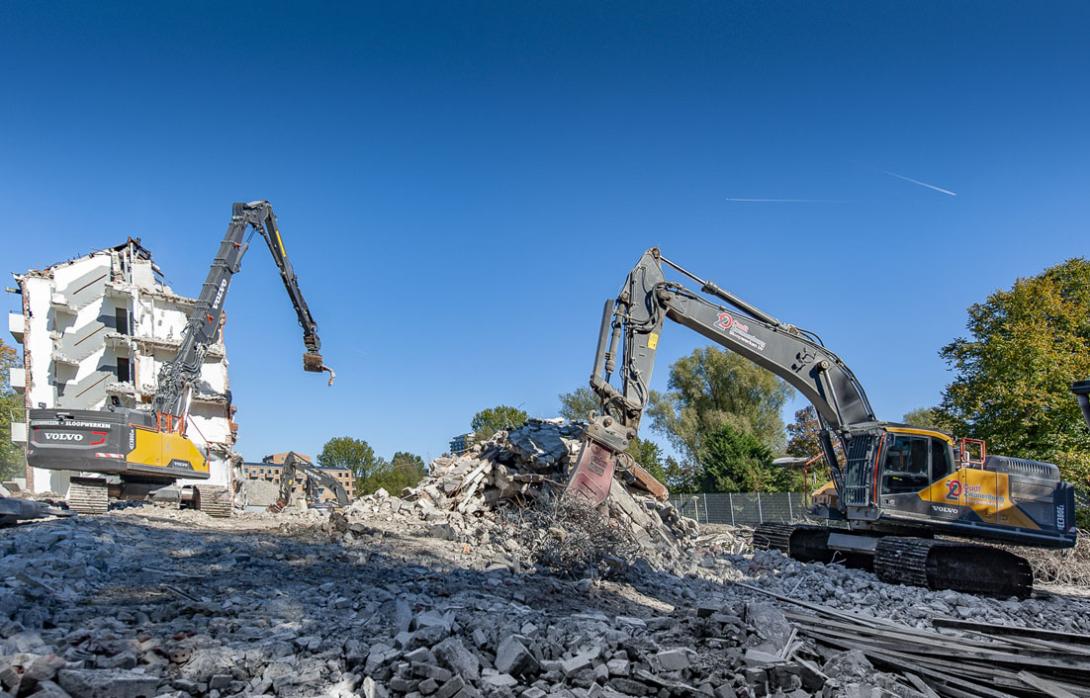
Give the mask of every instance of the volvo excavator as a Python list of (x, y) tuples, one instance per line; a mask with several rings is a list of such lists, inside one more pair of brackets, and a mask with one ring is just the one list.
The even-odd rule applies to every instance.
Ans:
[[(1000, 548), (971, 542), (975, 540), (1045, 548), (1071, 548), (1076, 542), (1074, 487), (1061, 481), (1057, 466), (1044, 462), (988, 454), (985, 442), (877, 419), (860, 381), (837, 355), (825, 347), (818, 335), (780, 320), (662, 256), (658, 248), (647, 251), (628, 275), (618, 296), (605, 303), (591, 383), (602, 408), (590, 423), (566, 493), (597, 505), (607, 497), (615, 473), (639, 485), (644, 479), (623, 451), (636, 434), (648, 400), (651, 376), (663, 326), (669, 318), (781, 377), (814, 404), (820, 423), (822, 452), (830, 467), (837, 496), (827, 524), (762, 525), (754, 533), (755, 546), (778, 549), (801, 561), (830, 562), (837, 560), (872, 569), (882, 581), (1000, 596), (1028, 596), (1032, 591), (1032, 572), (1026, 559)], [(1090, 425), (1090, 380), (1072, 386)], [(664, 277), (664, 266), (694, 282), (699, 292)], [(616, 371), (619, 387), (610, 382)]]
[(210, 472), (207, 456), (187, 435), (190, 405), (205, 355), (219, 334), (229, 285), (240, 268), (254, 230), (266, 241), (303, 330), (303, 369), (310, 372), (328, 372), (330, 386), (335, 374), (323, 361), (316, 323), (301, 292), (294, 269), (287, 256), (271, 205), (266, 201), (233, 204), (231, 220), (183, 332), (177, 356), (161, 368), (150, 411), (119, 407), (102, 410), (30, 409), (27, 461), (32, 467), (78, 472), (71, 482), (66, 504), (75, 512), (93, 514), (107, 511), (110, 498), (145, 499), (194, 507), (215, 516), (229, 516), (232, 510), (229, 491), (223, 487), (200, 485), (178, 488), (177, 479), (208, 480)]

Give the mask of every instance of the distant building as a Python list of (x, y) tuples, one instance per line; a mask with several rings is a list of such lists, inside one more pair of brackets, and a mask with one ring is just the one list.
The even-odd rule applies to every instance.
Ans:
[[(11, 370), (11, 386), (24, 394), (26, 407), (103, 409), (110, 405), (150, 409), (161, 367), (174, 358), (195, 299), (177, 295), (165, 284), (149, 250), (133, 237), (126, 242), (37, 270), (14, 275), (22, 309), (9, 314), (8, 328), (23, 350), (23, 366)], [(209, 456), (210, 478), (205, 484), (231, 486), (231, 463), (237, 427), (233, 421), (226, 355), (221, 337), (207, 352), (189, 414), (188, 436)], [(27, 467), (27, 487), (35, 492), (52, 491), (65, 496), (72, 473)], [(11, 440), (22, 445), (27, 441), (26, 422), (12, 424)]]
[[(250, 480), (259, 480), (273, 483), (279, 486), (284, 462), (288, 452), (283, 452), (265, 456), (261, 463), (246, 462), (242, 464), (243, 477)], [(342, 485), (350, 497), (354, 496), (354, 484), (351, 471), (346, 468), (329, 468), (318, 466), (326, 473), (337, 479)], [(301, 472), (297, 472), (292, 492), (294, 497), (304, 497), (305, 474)], [(321, 487), (320, 494), (320, 501), (335, 501), (337, 496), (325, 487)], [(314, 463), (312, 458), (297, 452), (296, 455), (309, 463)]]

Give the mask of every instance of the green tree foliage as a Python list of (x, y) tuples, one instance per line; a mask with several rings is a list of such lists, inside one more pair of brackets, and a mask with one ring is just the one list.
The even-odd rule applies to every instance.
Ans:
[(771, 450), (778, 451), (784, 447), (784, 426), (780, 412), (793, 390), (782, 380), (739, 355), (714, 348), (701, 348), (671, 365), (667, 393), (652, 392), (649, 413), (654, 428), (667, 436), (675, 447), (687, 456), (697, 460), (704, 447), (703, 442), (708, 435), (719, 432), (723, 426), (729, 426), (736, 432), (750, 433)]
[(25, 413), (24, 398), (12, 389), (9, 378), (9, 369), (21, 366), (17, 351), (0, 340), (0, 478), (20, 477), (25, 471), (25, 455), (22, 447), (11, 442), (11, 423), (22, 421)]
[(528, 418), (527, 413), (520, 409), (505, 405), (501, 405), (479, 411), (472, 419), (471, 424), (475, 440), (482, 441), (490, 439), (496, 432), (513, 427), (521, 426)]
[(395, 453), (389, 463), (383, 462), (365, 479), (359, 484), (357, 495), (371, 494), (381, 488), (394, 495), (400, 494), (403, 489), (413, 487), (421, 481), (427, 473), (423, 459), (419, 456), (408, 452), (399, 451)]
[(771, 468), (772, 452), (755, 434), (728, 424), (724, 424), (703, 438), (699, 460), (703, 468), (701, 489), (706, 492), (727, 492), (776, 491), (776, 475)]
[(815, 409), (811, 404), (794, 412), (793, 422), (786, 427), (788, 438), (786, 449), (788, 455), (796, 457), (811, 457), (823, 455), (820, 438), (821, 426)]
[(784, 481), (792, 473), (772, 469), (772, 453), (781, 450), (785, 443), (781, 410), (792, 392), (789, 386), (777, 377), (736, 354), (713, 348), (702, 348), (679, 360), (671, 366), (667, 393), (652, 392), (648, 413), (654, 429), (664, 434), (684, 458), (680, 461), (668, 457), (663, 466), (665, 482), (675, 492), (710, 491), (774, 491), (784, 486)]
[(704, 470), (700, 464), (693, 461), (683, 461), (668, 455), (664, 460), (663, 467), (665, 477), (663, 481), (668, 487), (672, 493), (695, 493), (702, 492)]
[(364, 483), (373, 473), (385, 466), (384, 461), (375, 455), (374, 451), (366, 441), (346, 436), (332, 438), (327, 441), (318, 457), (318, 463), (324, 467), (337, 467), (346, 468), (352, 472), (358, 494), (361, 490)]
[(559, 398), (561, 405), (559, 414), (567, 420), (586, 420), (591, 412), (600, 411), (600, 402), (594, 392), (588, 387), (581, 387), (571, 392), (561, 394)]
[(915, 409), (905, 413), (902, 419), (903, 423), (911, 426), (941, 430), (948, 430), (948, 425), (946, 425), (943, 419), (939, 408), (929, 408), (925, 407)]
[(668, 485), (666, 472), (663, 464), (661, 447), (652, 441), (635, 437), (630, 442), (626, 452), (642, 467), (662, 483)]
[(1037, 276), (1017, 280), (1011, 289), (993, 292), (986, 301), (969, 307), (968, 336), (956, 339), (939, 352), (957, 376), (944, 392), (939, 416), (959, 434), (988, 440), (990, 452), (1057, 462), (1066, 478), (1084, 488), (1090, 481), (1090, 434), (1069, 388), (1072, 382), (1090, 377), (1090, 261), (1073, 259), (1047, 269)]

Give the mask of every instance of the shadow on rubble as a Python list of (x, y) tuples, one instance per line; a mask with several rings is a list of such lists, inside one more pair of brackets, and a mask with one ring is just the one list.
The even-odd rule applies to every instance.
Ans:
[[(347, 542), (341, 536), (314, 527), (297, 531), (227, 530), (203, 528), (152, 514), (94, 519), (43, 521), (19, 530), (33, 543), (0, 562), (5, 577), (17, 572), (26, 582), (26, 600), (11, 617), (42, 636), (51, 651), (90, 669), (115, 672), (139, 668), (160, 679), (159, 689), (179, 685), (201, 691), (221, 680), (224, 694), (263, 688), (261, 683), (279, 676), (309, 684), (303, 694), (349, 670), (360, 674), (371, 642), (392, 638), (407, 627), (404, 614), (429, 610), (454, 611), (464, 637), (505, 614), (528, 612), (557, 617), (586, 612), (643, 617), (663, 612), (657, 601), (626, 593), (627, 585), (596, 585), (533, 572), (515, 573), (505, 567), (483, 568), (487, 562), (463, 545), (464, 560), (459, 559), (459, 543), (430, 539), (376, 531)], [(677, 578), (644, 572), (640, 586), (678, 602)]]

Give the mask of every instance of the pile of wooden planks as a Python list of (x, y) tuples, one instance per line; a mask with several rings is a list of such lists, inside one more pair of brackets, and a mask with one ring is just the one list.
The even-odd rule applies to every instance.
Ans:
[(800, 636), (812, 640), (817, 646), (837, 651), (860, 650), (877, 669), (901, 675), (918, 693), (931, 698), (996, 698), (1049, 696), (1059, 698), (1090, 698), (1090, 637), (1068, 633), (1000, 625), (949, 618), (932, 618), (933, 630), (912, 628), (878, 618), (849, 613), (771, 593), (749, 585), (738, 585), (793, 604), (804, 610), (785, 612), (786, 618), (795, 625)]

